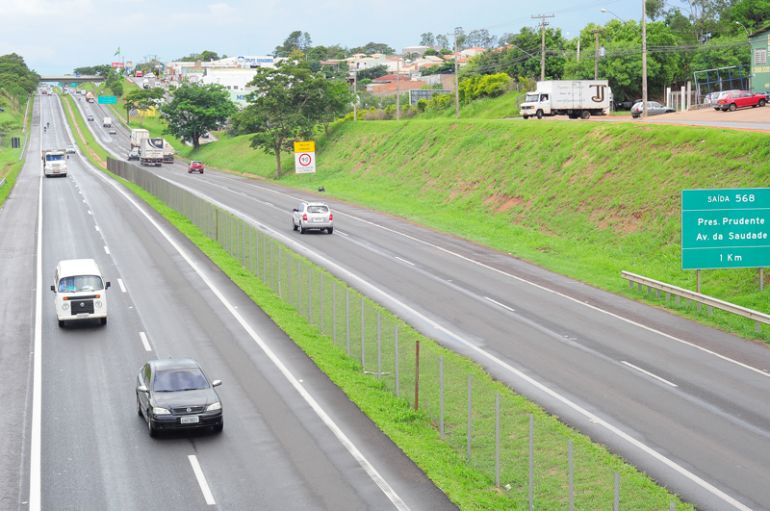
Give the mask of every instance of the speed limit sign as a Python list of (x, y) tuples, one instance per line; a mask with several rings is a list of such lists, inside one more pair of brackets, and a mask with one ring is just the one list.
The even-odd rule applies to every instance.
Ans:
[(303, 142), (294, 142), (295, 154), (295, 173), (313, 173), (316, 171), (315, 164), (315, 146), (313, 141), (307, 141)]

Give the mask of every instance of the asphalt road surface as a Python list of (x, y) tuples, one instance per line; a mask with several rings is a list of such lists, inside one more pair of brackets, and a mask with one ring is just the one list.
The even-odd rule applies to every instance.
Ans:
[[(0, 481), (3, 485), (2, 509), (63, 510), (190, 509), (384, 509), (455, 509), (443, 493), (345, 397), (279, 329), (198, 251), (147, 208), (135, 202), (122, 189), (75, 154), (68, 160), (69, 172), (67, 178), (41, 178), (40, 148), (65, 147), (72, 143), (57, 97), (41, 96), (33, 117), (33, 136), (18, 188), (0, 215), (0, 237), (5, 258), (0, 270), (7, 299), (0, 302), (3, 333), (4, 404), (16, 413), (2, 416)], [(199, 361), (210, 378), (225, 381), (219, 391), (223, 404), (225, 430), (220, 434), (172, 434), (150, 439), (145, 422), (136, 415), (134, 378), (146, 359), (186, 355)], [(109, 301), (107, 326), (88, 324), (58, 327), (50, 289), (57, 261), (71, 258), (94, 258), (112, 287), (106, 293)], [(43, 291), (38, 325), (34, 318), (36, 291)], [(39, 122), (50, 122), (51, 127), (42, 134)]]
[[(283, 239), (444, 344), (479, 361), (501, 380), (538, 402), (569, 423), (607, 445), (704, 510), (770, 509), (770, 409), (770, 349), (576, 282), (483, 247), (359, 207), (328, 199), (335, 213), (335, 232), (333, 236), (300, 235), (291, 231), (290, 211), (298, 201), (313, 195), (264, 182), (211, 171), (203, 175), (189, 175), (183, 162), (150, 170), (171, 181), (187, 187), (265, 225)], [(93, 126), (98, 139), (120, 158), (128, 151), (128, 130), (121, 126), (112, 138)], [(84, 111), (103, 116), (102, 106), (80, 103)]]

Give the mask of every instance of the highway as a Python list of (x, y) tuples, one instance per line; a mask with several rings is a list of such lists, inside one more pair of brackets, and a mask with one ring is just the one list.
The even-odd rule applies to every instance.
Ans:
[[(1, 509), (59, 510), (194, 509), (292, 509), (359, 510), (456, 509), (441, 491), (347, 399), (275, 325), (201, 253), (151, 211), (75, 154), (68, 160), (69, 172), (67, 178), (41, 178), (40, 148), (65, 147), (73, 143), (58, 97), (38, 96), (33, 117), (33, 135), (18, 187), (0, 215), (0, 237), (6, 264), (0, 266), (9, 300), (0, 301), (0, 317), (4, 322), (1, 364), (8, 382), (5, 394), (14, 416), (3, 415), (3, 457), (0, 467), (0, 481), (5, 487)], [(223, 403), (224, 431), (220, 434), (170, 434), (150, 439), (145, 422), (136, 415), (135, 376), (146, 359), (187, 356), (198, 360), (210, 378), (225, 381), (218, 390)], [(72, 258), (94, 258), (112, 287), (107, 291), (109, 311), (108, 324), (58, 326), (50, 286), (57, 261)], [(43, 134), (41, 122), (51, 124)]]
[[(335, 214), (335, 232), (333, 236), (300, 235), (290, 230), (290, 211), (298, 200), (319, 195), (282, 188), (276, 184), (215, 172), (201, 176), (187, 174), (183, 162), (151, 171), (234, 209), (300, 245), (317, 261), (393, 310), (423, 332), (478, 361), (494, 375), (618, 453), (704, 510), (770, 510), (770, 410), (766, 404), (770, 386), (770, 351), (765, 347), (593, 288), (450, 235), (437, 233), (397, 218), (329, 199)], [(93, 125), (97, 138), (119, 157), (124, 157), (128, 147), (128, 131), (123, 127), (112, 138)], [(79, 102), (82, 109), (98, 119), (106, 115), (100, 106)]]

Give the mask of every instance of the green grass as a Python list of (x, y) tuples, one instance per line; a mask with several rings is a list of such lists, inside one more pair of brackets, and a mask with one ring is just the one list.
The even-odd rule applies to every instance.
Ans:
[[(505, 119), (519, 116), (519, 105), (523, 100), (524, 92), (511, 91), (503, 95), (495, 98), (482, 98), (461, 104), (460, 113), (460, 119)], [(447, 119), (455, 117), (454, 98), (453, 98), (451, 107), (446, 109), (434, 112), (428, 111), (418, 115), (417, 120), (441, 118)]]
[[(14, 187), (17, 178), (24, 164), (24, 158), (18, 159), (24, 150), (26, 139), (22, 130), (24, 119), (26, 105), (17, 106), (15, 101), (8, 101), (4, 107), (5, 112), (0, 112), (0, 126), (5, 126), (6, 131), (3, 144), (0, 148), (0, 181), (5, 180), (4, 184), (0, 188), (0, 206), (2, 206)], [(19, 137), (21, 141), (21, 148), (15, 149), (10, 147), (10, 141), (12, 137)], [(27, 120), (27, 131), (31, 124), (31, 114)], [(0, 91), (0, 96), (2, 96), (2, 91)]]
[[(461, 509), (478, 510), (526, 509), (526, 443), (529, 413), (535, 417), (537, 509), (563, 509), (566, 501), (566, 459), (567, 439), (574, 443), (578, 487), (577, 502), (580, 509), (609, 508), (612, 498), (612, 472), (621, 473), (623, 509), (650, 510), (667, 508), (672, 496), (641, 473), (493, 379), (478, 366), (422, 336), (372, 302), (351, 290), (351, 317), (359, 318), (364, 305), (364, 320), (351, 320), (350, 353), (344, 340), (345, 327), (342, 303), (346, 285), (269, 238), (246, 235), (248, 228), (227, 213), (213, 217), (195, 209), (198, 226), (141, 188), (109, 173), (164, 216), (212, 260), (310, 356), (323, 372), (349, 396)], [(501, 394), (503, 421), (503, 483), (511, 486), (510, 492), (496, 489), (490, 475), (493, 402), (495, 394)], [(441, 440), (436, 429), (437, 399), (435, 394), (438, 356), (444, 359), (447, 377), (447, 439)], [(468, 374), (473, 376), (475, 408), (473, 423), (474, 437), (471, 463), (464, 461), (464, 391)], [(417, 340), (421, 342), (421, 411), (413, 411), (411, 393), (414, 386), (414, 347)], [(391, 333), (396, 325), (399, 329), (400, 384), (406, 399), (394, 397), (394, 341)], [(376, 370), (377, 313), (381, 316), (383, 378), (368, 376), (361, 369)], [(73, 129), (79, 144), (92, 144), (82, 134), (84, 123), (80, 122), (81, 131)], [(104, 169), (96, 151), (83, 151), (92, 162)], [(365, 366), (361, 367), (361, 332), (365, 332)], [(210, 235), (219, 237), (221, 244), (211, 240)], [(693, 509), (680, 503), (678, 509)], [(72, 112), (67, 111), (68, 119), (73, 122)]]

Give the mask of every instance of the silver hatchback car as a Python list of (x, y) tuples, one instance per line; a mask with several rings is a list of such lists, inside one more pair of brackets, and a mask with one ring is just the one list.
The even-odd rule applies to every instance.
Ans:
[(293, 229), (301, 234), (311, 230), (326, 230), (329, 234), (333, 234), (333, 214), (330, 208), (325, 203), (319, 202), (307, 202), (303, 201), (297, 207), (292, 210), (292, 223)]

